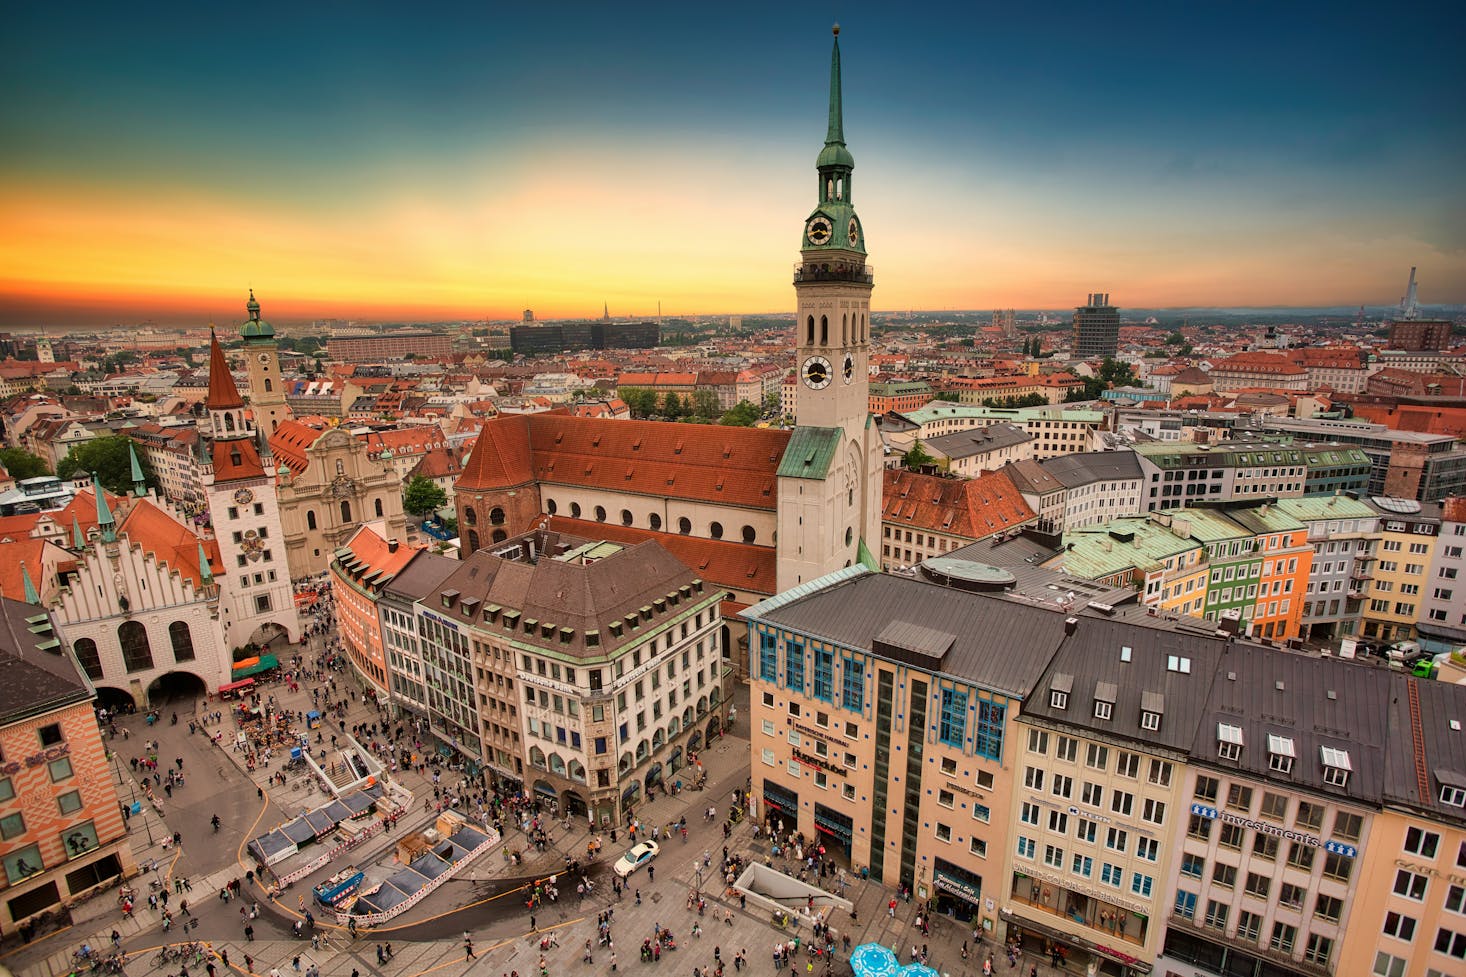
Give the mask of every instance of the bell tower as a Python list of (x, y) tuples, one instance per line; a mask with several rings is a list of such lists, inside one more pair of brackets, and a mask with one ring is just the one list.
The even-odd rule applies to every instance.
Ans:
[(247, 366), (250, 383), (250, 404), (262, 443), (267, 444), (282, 421), (292, 416), (286, 400), (279, 368), (278, 349), (273, 328), (268, 322), (261, 319), (259, 304), (250, 288), (247, 306), (248, 320), (239, 332), (247, 355)]
[(827, 136), (817, 160), (817, 205), (805, 221), (801, 236), (801, 260), (793, 272), (797, 303), (796, 338), (797, 359), (796, 420), (799, 425), (845, 428), (852, 435), (864, 426), (868, 405), (869, 296), (873, 287), (873, 270), (867, 265), (863, 228), (853, 206), (852, 186), (853, 158), (844, 141), (839, 33), (837, 24), (831, 62)]
[(867, 264), (863, 227), (852, 203), (853, 158), (844, 140), (839, 25), (835, 25), (831, 62), (827, 133), (824, 146), (818, 156), (816, 205), (802, 226), (799, 263), (794, 267), (796, 368), (795, 429), (779, 469), (777, 586), (781, 591), (858, 562), (879, 569), (871, 547), (879, 547), (883, 461), (881, 441), (868, 412), (869, 313), (874, 271)]

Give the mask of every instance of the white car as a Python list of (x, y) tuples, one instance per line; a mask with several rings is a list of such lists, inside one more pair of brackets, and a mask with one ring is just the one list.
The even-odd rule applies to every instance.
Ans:
[(660, 849), (658, 843), (646, 841), (637, 844), (626, 852), (613, 866), (613, 870), (617, 876), (624, 879), (640, 868), (650, 863), (659, 853)]

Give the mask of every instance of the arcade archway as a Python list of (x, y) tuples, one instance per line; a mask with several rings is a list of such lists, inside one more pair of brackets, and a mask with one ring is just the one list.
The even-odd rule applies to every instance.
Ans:
[(147, 705), (154, 708), (161, 708), (175, 704), (190, 703), (207, 695), (207, 686), (203, 679), (192, 673), (180, 671), (170, 671), (160, 676), (149, 685), (146, 692)]

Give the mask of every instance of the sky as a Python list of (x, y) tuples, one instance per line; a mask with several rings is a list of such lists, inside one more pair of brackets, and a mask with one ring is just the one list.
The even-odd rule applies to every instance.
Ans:
[(251, 286), (270, 320), (515, 318), (528, 307), (540, 318), (704, 314), (790, 312), (801, 228), (815, 203), (814, 162), (825, 137), (832, 21), (840, 20), (846, 140), (857, 163), (852, 188), (876, 276), (874, 309), (1069, 308), (1102, 290), (1120, 307), (1383, 305), (1397, 302), (1415, 264), (1423, 303), (1466, 303), (1466, 61), (1453, 46), (1466, 32), (1466, 7), (1440, 2), (913, 4), (859, 2), (392, 4), (263, 2), (248, 4), (11, 4), (0, 56), (0, 326), (65, 326), (109, 323), (239, 321)]

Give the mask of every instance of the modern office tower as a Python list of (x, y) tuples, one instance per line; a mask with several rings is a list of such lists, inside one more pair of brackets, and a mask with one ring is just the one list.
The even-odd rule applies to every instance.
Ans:
[(1087, 306), (1076, 308), (1074, 319), (1074, 355), (1081, 359), (1112, 357), (1116, 354), (1118, 344), (1119, 318), (1117, 309), (1109, 303), (1109, 295), (1105, 293), (1093, 293), (1088, 296)]

